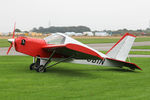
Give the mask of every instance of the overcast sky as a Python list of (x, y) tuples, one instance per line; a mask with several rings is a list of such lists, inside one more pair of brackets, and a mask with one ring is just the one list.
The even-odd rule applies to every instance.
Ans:
[(113, 30), (125, 28), (132, 29), (144, 29), (148, 27), (150, 19), (150, 0), (0, 0), (0, 32), (5, 32), (12, 31), (15, 20), (17, 24), (16, 27), (22, 30), (30, 30), (34, 27), (38, 27), (40, 26), (47, 27), (51, 24), (53, 26), (75, 26), (82, 25), (90, 27), (93, 30), (100, 30), (109, 29)]

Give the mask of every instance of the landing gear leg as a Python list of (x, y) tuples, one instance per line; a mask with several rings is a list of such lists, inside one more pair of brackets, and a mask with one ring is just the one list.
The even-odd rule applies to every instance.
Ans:
[(34, 63), (30, 65), (30, 70), (34, 70), (33, 69), (37, 71), (38, 72), (46, 72), (46, 69), (49, 67), (51, 67), (60, 63), (67, 60), (72, 58), (74, 56), (71, 56), (67, 58), (65, 58), (59, 61), (54, 64), (51, 65), (47, 67), (47, 66), (51, 61), (52, 58), (55, 53), (55, 49), (50, 56), (48, 60), (41, 59), (40, 57), (37, 57), (37, 59), (35, 63), (34, 64), (35, 59), (33, 62)]
[(35, 64), (36, 63), (32, 63), (29, 68), (30, 70), (34, 70)]
[(46, 72), (46, 67), (48, 64), (49, 63), (50, 63), (52, 58), (55, 53), (55, 50), (54, 50), (51, 55), (47, 61), (44, 65), (39, 65), (36, 69), (37, 72)]
[(49, 62), (50, 63), (53, 56), (55, 52), (54, 50), (53, 52), (45, 64), (46, 65), (42, 65), (40, 66), (35, 70), (38, 72), (46, 72), (46, 69), (53, 66), (58, 64), (67, 60), (72, 59), (73, 56), (71, 56), (67, 58), (65, 58), (57, 62), (56, 63), (49, 66), (47, 66)]
[(39, 65), (40, 67), (40, 58), (37, 57), (37, 59), (35, 63), (35, 58), (33, 58), (33, 62), (30, 66), (29, 69), (31, 70), (35, 70)]
[(46, 72), (46, 68), (42, 65), (41, 65), (35, 70), (38, 72)]
[(72, 59), (73, 56), (66, 58), (59, 61), (54, 64), (51, 65), (45, 68), (48, 68), (58, 64), (67, 60)]

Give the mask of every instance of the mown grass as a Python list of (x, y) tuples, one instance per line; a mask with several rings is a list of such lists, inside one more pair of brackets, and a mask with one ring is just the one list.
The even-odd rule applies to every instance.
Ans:
[(130, 51), (129, 55), (130, 54), (139, 55), (150, 55), (150, 51)]
[(137, 37), (135, 40), (135, 42), (141, 42), (146, 41), (150, 41), (150, 37)]
[[(92, 38), (77, 38), (77, 40), (83, 43), (88, 44), (101, 43), (115, 43), (120, 39), (118, 38), (113, 38), (109, 37), (111, 38), (94, 38), (96, 39)], [(141, 42), (146, 41), (150, 41), (150, 37), (138, 37), (140, 38), (136, 38), (135, 42)]]
[(0, 39), (0, 47), (9, 47), (9, 43), (8, 43), (7, 39)]
[[(129, 54), (140, 55), (150, 55), (150, 51), (130, 51)], [(106, 51), (99, 51), (105, 54), (108, 52)]]
[(150, 45), (148, 46), (133, 46), (132, 49), (150, 49)]
[(95, 38), (97, 39), (91, 38), (86, 38), (85, 39), (83, 38), (78, 39), (80, 38), (77, 39), (75, 39), (83, 43), (88, 44), (101, 43), (114, 43), (118, 41), (120, 39), (116, 38), (114, 38), (112, 39), (111, 37), (109, 38), (105, 39), (107, 38), (101, 38), (99, 39)]
[(108, 52), (106, 51), (100, 51), (101, 53), (106, 54)]
[(30, 63), (32, 63), (32, 57), (26, 56), (1, 56), (0, 59), (0, 99), (3, 100), (149, 100), (150, 98), (150, 84), (149, 86), (150, 80), (150, 64), (149, 62), (150, 58), (131, 58), (131, 61), (142, 67), (143, 71), (135, 70), (137, 71), (132, 71), (125, 69), (114, 68), (110, 67), (106, 67), (87, 65), (74, 64), (62, 63), (52, 68), (48, 69), (46, 73), (38, 73), (34, 71), (30, 71), (29, 68)]

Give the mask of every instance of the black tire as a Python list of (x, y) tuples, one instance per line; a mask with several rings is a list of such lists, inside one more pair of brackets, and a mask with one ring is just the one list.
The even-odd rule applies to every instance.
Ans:
[(36, 71), (39, 72), (46, 72), (46, 68), (42, 65), (38, 66), (40, 67), (37, 67)]
[(30, 66), (30, 70), (34, 70), (35, 66), (35, 63), (32, 63)]

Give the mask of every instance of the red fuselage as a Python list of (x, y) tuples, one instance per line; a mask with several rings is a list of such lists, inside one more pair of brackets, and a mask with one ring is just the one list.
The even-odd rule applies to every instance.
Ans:
[(39, 56), (44, 58), (48, 58), (50, 56), (51, 52), (48, 52), (42, 49), (42, 47), (47, 45), (45, 41), (46, 40), (41, 39), (37, 39), (24, 37), (19, 37), (15, 39), (15, 47), (16, 51), (29, 55), (34, 57)]

